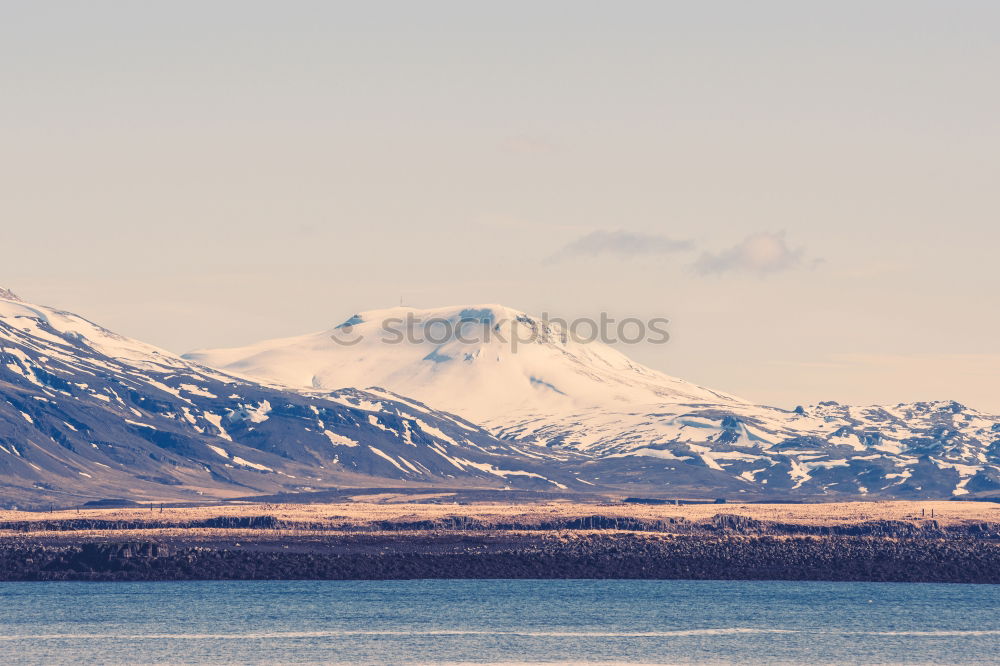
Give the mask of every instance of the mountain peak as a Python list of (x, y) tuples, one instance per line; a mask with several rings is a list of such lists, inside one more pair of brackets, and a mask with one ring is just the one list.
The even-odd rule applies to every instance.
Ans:
[(422, 309), (403, 307), (358, 312), (330, 330), (293, 338), (265, 341), (245, 348), (196, 351), (184, 357), (232, 373), (310, 390), (327, 390), (378, 385), (479, 423), (495, 423), (515, 413), (547, 411), (569, 415), (588, 409), (649, 404), (706, 403), (717, 404), (744, 403), (741, 399), (707, 389), (642, 366), (612, 347), (596, 321), (582, 320), (578, 336), (573, 324), (553, 318), (532, 316), (521, 310), (490, 303)]
[(417, 308), (409, 306), (400, 306), (389, 308), (363, 311), (355, 314), (338, 326), (354, 326), (364, 323), (383, 321), (389, 319), (411, 317), (418, 321), (435, 320), (492, 323), (505, 320), (511, 320), (527, 316), (523, 311), (497, 304), (476, 304), (474, 305), (461, 305), (433, 308)]
[(5, 300), (17, 302), (24, 302), (21, 298), (17, 296), (14, 292), (4, 287), (0, 287), (0, 300)]
[[(412, 344), (415, 338), (428, 341), (434, 349), (440, 350), (441, 346), (460, 347), (466, 352), (470, 346), (480, 347), (491, 340), (501, 343), (516, 336), (518, 345), (530, 343), (549, 343), (561, 340), (565, 344), (567, 336), (563, 326), (559, 322), (528, 315), (524, 311), (496, 304), (474, 304), (422, 309), (406, 306), (400, 306), (384, 309), (362, 311), (354, 314), (328, 332), (336, 337), (362, 333), (367, 337), (396, 340), (406, 331), (405, 340)], [(476, 334), (476, 330), (489, 332)]]

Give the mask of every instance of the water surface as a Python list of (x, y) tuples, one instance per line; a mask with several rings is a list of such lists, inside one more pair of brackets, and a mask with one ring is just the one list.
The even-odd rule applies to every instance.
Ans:
[(265, 581), (133, 583), (0, 583), (0, 647), (3, 663), (362, 663), (603, 662), (679, 663), (1000, 663), (1000, 586), (978, 585), (684, 581), (432, 581), (369, 582)]

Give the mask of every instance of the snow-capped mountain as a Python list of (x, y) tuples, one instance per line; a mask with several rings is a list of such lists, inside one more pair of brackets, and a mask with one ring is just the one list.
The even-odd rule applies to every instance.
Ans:
[(403, 307), (355, 314), (337, 327), (304, 336), (268, 341), (242, 348), (191, 352), (183, 357), (230, 372), (303, 389), (330, 390), (351, 386), (382, 386), (480, 423), (506, 424), (536, 413), (548, 417), (592, 409), (611, 410), (643, 405), (690, 403), (744, 404), (738, 398), (698, 386), (637, 364), (610, 346), (597, 342), (579, 342), (562, 326), (501, 305), (482, 305), (424, 310)]
[(243, 496), (263, 492), (297, 491), (336, 486), (369, 486), (403, 482), (553, 489), (580, 485), (573, 476), (498, 440), (477, 425), (384, 390), (343, 390), (321, 395), (304, 395), (211, 370), (163, 350), (118, 335), (76, 315), (24, 302), (7, 290), (0, 290), (0, 504), (74, 501), (124, 496), (151, 499)]
[(578, 343), (561, 326), (510, 308), (491, 305), (424, 310), (398, 308), (357, 314), (332, 330), (230, 350), (199, 351), (186, 357), (209, 365), (312, 392), (377, 384), (478, 422), (502, 439), (520, 444), (522, 451), (572, 451), (589, 455), (588, 480), (608, 486), (634, 485), (665, 492), (695, 478), (707, 488), (769, 495), (943, 497), (1000, 491), (1000, 417), (983, 414), (952, 402), (920, 403), (887, 407), (852, 407), (829, 403), (791, 410), (756, 405), (724, 393), (700, 387), (644, 367), (600, 342)]
[[(665, 404), (654, 410), (592, 411), (546, 420), (542, 416), (493, 429), (499, 437), (525, 445), (540, 444), (586, 452), (602, 460), (637, 457), (658, 459), (669, 465), (705, 466), (747, 483), (741, 490), (804, 496), (954, 497), (1000, 491), (1000, 417), (984, 414), (954, 402), (924, 402), (891, 406), (853, 407), (830, 402), (789, 410), (753, 405)], [(619, 477), (602, 475), (601, 483), (620, 483)]]

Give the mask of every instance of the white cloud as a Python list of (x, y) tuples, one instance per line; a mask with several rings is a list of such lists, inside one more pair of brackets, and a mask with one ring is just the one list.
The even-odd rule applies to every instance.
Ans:
[(696, 271), (704, 275), (732, 273), (745, 273), (763, 275), (784, 271), (799, 267), (803, 264), (804, 251), (800, 248), (793, 248), (788, 245), (784, 232), (761, 232), (749, 236), (736, 245), (717, 253), (704, 252), (694, 265)]

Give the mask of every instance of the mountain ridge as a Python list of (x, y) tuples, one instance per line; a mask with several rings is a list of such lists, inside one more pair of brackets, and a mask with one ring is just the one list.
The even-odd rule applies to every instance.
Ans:
[(319, 396), (285, 391), (200, 366), (158, 348), (116, 334), (72, 313), (4, 298), (0, 300), (0, 499), (9, 503), (130, 496), (151, 499), (222, 498), (264, 493), (302, 492), (325, 487), (383, 485), (387, 482), (426, 484), (452, 483), (487, 487), (564, 488), (579, 484), (563, 469), (550, 469), (510, 448), (474, 424), (386, 391), (347, 389)]
[[(600, 481), (614, 484), (636, 482), (635, 468), (670, 485), (663, 472), (705, 468), (735, 478), (731, 491), (801, 494), (814, 497), (951, 496), (1000, 491), (1000, 418), (945, 400), (881, 406), (851, 406), (830, 401), (791, 410), (759, 405), (645, 368), (599, 342), (576, 346), (540, 319), (509, 307), (486, 305), (417, 310), (410, 308), (356, 313), (340, 326), (366, 339), (349, 346), (333, 342), (339, 327), (311, 335), (268, 341), (249, 347), (187, 355), (210, 365), (280, 381), (308, 392), (373, 376), (391, 388), (476, 421), (498, 437), (518, 445), (587, 454), (610, 468)], [(416, 312), (421, 320), (459, 321), (476, 312), (471, 321), (503, 319), (546, 331), (516, 349), (452, 339), (388, 344), (372, 324)], [(659, 476), (639, 459), (662, 461)], [(618, 394), (619, 387), (629, 385), (630, 391)]]
[[(295, 496), (343, 487), (482, 488), (672, 497), (730, 497), (749, 500), (972, 497), (1000, 495), (1000, 418), (948, 401), (862, 407), (826, 402), (790, 410), (758, 405), (642, 367), (616, 351), (565, 339), (556, 325), (517, 311), (480, 306), (436, 311), (440, 322), (464, 323), (496, 335), (515, 322), (539, 334), (514, 349), (508, 337), (385, 344), (378, 318), (412, 311), (390, 310), (356, 314), (334, 329), (259, 347), (300, 356), (287, 370), (307, 383), (293, 388), (273, 377), (256, 380), (227, 368), (216, 369), (117, 334), (70, 312), (0, 297), (0, 503), (73, 503), (112, 497), (193, 501), (264, 495)], [(329, 387), (345, 366), (359, 379), (392, 380), (384, 385)], [(442, 395), (480, 407), (480, 420), (440, 407)], [(334, 350), (335, 365), (315, 371), (314, 349)], [(333, 335), (371, 335), (369, 346), (328, 339)]]

